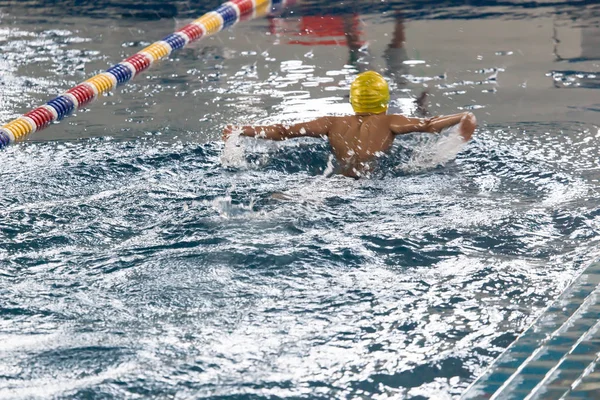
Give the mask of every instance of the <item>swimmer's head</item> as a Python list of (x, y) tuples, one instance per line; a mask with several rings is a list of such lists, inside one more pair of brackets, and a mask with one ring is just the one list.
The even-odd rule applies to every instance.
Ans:
[(355, 113), (361, 114), (368, 113), (376, 114), (385, 113), (387, 110), (390, 97), (388, 84), (382, 76), (376, 72), (372, 71), (368, 71), (358, 75), (351, 85), (350, 92), (350, 101)]

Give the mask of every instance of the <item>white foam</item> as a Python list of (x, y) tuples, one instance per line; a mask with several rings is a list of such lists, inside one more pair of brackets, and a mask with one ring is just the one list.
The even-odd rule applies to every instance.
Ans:
[(241, 129), (235, 129), (231, 134), (227, 140), (225, 141), (225, 145), (221, 157), (221, 163), (224, 167), (228, 167), (247, 168), (248, 164), (245, 157), (245, 148), (240, 138), (241, 133), (242, 133)]
[(335, 171), (334, 159), (335, 159), (334, 155), (332, 154), (330, 154), (328, 159), (327, 166), (323, 173), (324, 178), (325, 177), (329, 177), (333, 175)]
[(213, 200), (202, 202), (209, 206), (219, 213), (220, 216), (226, 218), (231, 218), (240, 216), (244, 216), (246, 217), (254, 214), (254, 199), (252, 199), (248, 205), (240, 204), (234, 204), (232, 201), (232, 197), (228, 194), (229, 195), (217, 197)]
[(408, 161), (397, 167), (398, 170), (402, 170), (408, 172), (415, 172), (420, 170), (433, 168), (440, 165), (443, 165), (456, 158), (457, 154), (462, 150), (466, 143), (459, 133), (459, 124), (443, 130), (439, 135), (428, 134), (423, 136), (423, 140), (413, 149), (414, 152)]

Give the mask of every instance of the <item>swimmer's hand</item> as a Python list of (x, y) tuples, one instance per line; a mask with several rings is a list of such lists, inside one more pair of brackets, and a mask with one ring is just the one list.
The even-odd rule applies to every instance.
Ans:
[(223, 141), (227, 141), (232, 134), (235, 128), (235, 127), (231, 125), (227, 125), (223, 130), (222, 135), (222, 139)]
[(223, 141), (227, 141), (234, 133), (243, 136), (266, 138), (265, 129), (273, 128), (268, 126), (266, 127), (239, 126), (228, 125), (223, 129), (222, 136)]

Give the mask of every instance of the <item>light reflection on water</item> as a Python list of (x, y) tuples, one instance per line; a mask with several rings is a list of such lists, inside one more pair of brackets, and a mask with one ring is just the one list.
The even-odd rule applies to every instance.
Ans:
[[(247, 397), (443, 398), (458, 395), (514, 339), (598, 252), (598, 128), (592, 124), (594, 91), (582, 86), (557, 92), (549, 72), (561, 70), (552, 58), (540, 60), (509, 46), (512, 30), (529, 26), (527, 21), (418, 21), (363, 15), (352, 46), (303, 46), (290, 44), (300, 19), (253, 21), (180, 53), (85, 112), (0, 153), (0, 232), (0, 397)], [(274, 144), (243, 139), (239, 146), (226, 150), (217, 139), (224, 123), (297, 121), (319, 115), (348, 113), (347, 88), (354, 73), (366, 65), (387, 72), (394, 90), (393, 112), (439, 115), (471, 107), (482, 124), (473, 142), (462, 148), (418, 134), (398, 139), (392, 155), (381, 160), (381, 172), (361, 181), (326, 175), (331, 163), (326, 143), (310, 140)], [(131, 21), (103, 20), (58, 28), (52, 23), (31, 26), (25, 18), (10, 17), (0, 31), (3, 121), (143, 46), (134, 37), (172, 31), (172, 21), (154, 21), (151, 29)], [(481, 49), (474, 34), (469, 48), (457, 47), (465, 32), (478, 32), (479, 24), (506, 26), (504, 43)], [(406, 54), (390, 62), (389, 51), (406, 34)], [(460, 151), (455, 159), (440, 159), (440, 149)], [(532, 43), (546, 43), (545, 33), (530, 33)], [(342, 17), (337, 23), (355, 26), (352, 18)], [(593, 60), (577, 65), (593, 72)], [(518, 106), (517, 97), (527, 102), (528, 110)], [(436, 43), (426, 33), (437, 29)], [(392, 74), (400, 63), (402, 74)]]

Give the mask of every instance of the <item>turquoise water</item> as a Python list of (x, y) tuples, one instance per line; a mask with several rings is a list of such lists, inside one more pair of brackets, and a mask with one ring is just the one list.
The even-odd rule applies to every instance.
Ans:
[[(332, 10), (328, 25), (357, 23), (360, 47), (319, 44), (323, 37), (307, 35), (308, 44), (293, 44), (302, 23), (315, 27), (305, 16), (319, 14), (299, 6), (278, 19), (251, 21), (181, 53), (80, 114), (0, 153), (0, 398), (380, 398), (441, 399), (457, 397), (517, 337), (590, 261), (596, 259), (599, 238), (597, 88), (594, 84), (599, 63), (588, 46), (597, 39), (593, 9), (540, 8), (527, 11), (517, 5), (504, 11), (490, 7), (472, 8), (469, 19), (432, 19), (435, 13), (399, 18), (395, 8), (345, 17)], [(225, 147), (219, 139), (223, 124), (290, 121), (347, 112), (347, 86), (355, 72), (366, 67), (379, 69), (390, 77), (394, 91), (393, 112), (436, 115), (473, 109), (481, 123), (473, 141), (462, 148), (450, 139), (413, 135), (397, 139), (394, 150), (370, 179), (354, 180), (334, 175), (326, 142), (303, 140), (275, 144), (242, 139)], [(165, 18), (154, 21), (82, 14), (43, 22), (7, 6), (1, 13), (2, 121), (10, 118), (144, 45), (137, 37), (160, 38), (181, 22)], [(399, 29), (407, 35), (403, 50), (391, 44)], [(420, 110), (413, 100), (425, 93), (426, 103)], [(527, 44), (517, 39), (527, 33)]]

